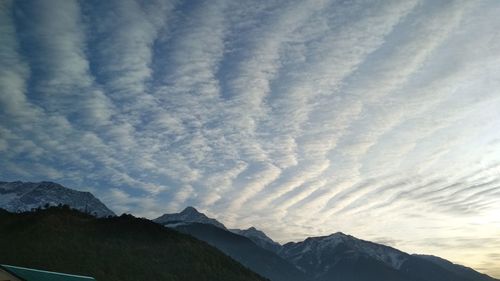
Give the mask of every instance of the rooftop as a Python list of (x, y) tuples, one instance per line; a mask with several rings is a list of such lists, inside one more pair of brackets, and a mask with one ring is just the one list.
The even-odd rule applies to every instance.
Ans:
[(93, 277), (83, 276), (63, 273), (34, 269), (16, 266), (8, 265), (0, 265), (0, 269), (3, 269), (13, 275), (23, 280), (28, 281), (97, 281)]

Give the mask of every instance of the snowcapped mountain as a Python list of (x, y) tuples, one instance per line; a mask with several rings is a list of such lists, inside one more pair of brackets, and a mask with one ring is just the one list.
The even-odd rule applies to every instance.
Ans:
[(488, 276), (436, 257), (411, 255), (391, 247), (367, 241), (339, 232), (326, 236), (308, 238), (300, 242), (290, 242), (282, 246), (271, 239), (263, 232), (253, 227), (244, 230), (238, 229), (229, 230), (221, 223), (199, 212), (194, 207), (188, 207), (178, 214), (166, 214), (154, 220), (156, 222), (193, 236), (210, 244), (254, 271), (273, 281), (419, 281), (499, 281)]
[(51, 205), (66, 204), (72, 208), (93, 214), (99, 217), (114, 216), (116, 215), (100, 201), (89, 192), (85, 192), (73, 190), (56, 183), (50, 182), (41, 182), (37, 183), (16, 181), (17, 182), (0, 182), (0, 207), (8, 211), (12, 212), (29, 211), (34, 208), (42, 207), (48, 204)]
[(205, 214), (201, 213), (193, 207), (190, 206), (185, 208), (182, 212), (178, 213), (170, 214), (165, 214), (153, 220), (155, 222), (163, 225), (170, 226), (168, 225), (175, 226), (180, 223), (195, 223), (210, 224), (220, 228), (226, 230), (226, 227), (215, 219), (209, 218)]
[(382, 245), (358, 239), (351, 236), (338, 232), (328, 236), (308, 238), (302, 242), (297, 243), (291, 242), (284, 245), (278, 254), (295, 264), (299, 268), (304, 271), (325, 272), (333, 263), (337, 262), (337, 253), (342, 253), (342, 258), (354, 259), (360, 257), (366, 257), (380, 262), (394, 269), (399, 269), (404, 261), (408, 259), (409, 255), (400, 251), (387, 246)]
[[(359, 239), (339, 232), (326, 236), (308, 238), (300, 242), (291, 242), (281, 246), (261, 231), (253, 227), (246, 229), (227, 229), (222, 223), (199, 212), (194, 207), (188, 207), (179, 213), (162, 215), (153, 221), (195, 237), (208, 243), (247, 267), (272, 281), (440, 281), (500, 281), (466, 267), (455, 264), (435, 256), (411, 255), (391, 247)], [(90, 193), (73, 190), (52, 182), (33, 183), (16, 181), (18, 182), (0, 182), (0, 208), (13, 212), (26, 211), (47, 205), (65, 204), (82, 211), (94, 214), (99, 217), (114, 216), (114, 213)]]
[(172, 228), (183, 233), (188, 234), (213, 246), (255, 272), (273, 281), (310, 281), (307, 277), (293, 265), (275, 253), (266, 249), (254, 241), (258, 236), (258, 241), (267, 240), (276, 243), (262, 232), (254, 228), (242, 231), (246, 234), (255, 237), (251, 239), (242, 234), (238, 234), (233, 230), (228, 230), (223, 224), (212, 218), (207, 217), (205, 214), (198, 212), (194, 207), (188, 207), (181, 212), (176, 214), (166, 214), (154, 220), (154, 221), (167, 227)]
[(339, 232), (328, 236), (313, 237), (297, 243), (291, 242), (283, 245), (278, 254), (293, 264), (313, 280), (318, 281), (339, 281), (343, 280), (358, 281), (457, 281), (493, 281), (494, 279), (474, 271), (464, 271), (447, 261), (442, 259), (430, 261), (429, 259), (414, 255), (410, 255), (394, 248), (363, 240)]
[(259, 230), (254, 227), (250, 227), (250, 228), (244, 230), (238, 229), (231, 229), (232, 232), (246, 237), (262, 248), (273, 252), (276, 253), (281, 249), (281, 245), (270, 238), (262, 231)]

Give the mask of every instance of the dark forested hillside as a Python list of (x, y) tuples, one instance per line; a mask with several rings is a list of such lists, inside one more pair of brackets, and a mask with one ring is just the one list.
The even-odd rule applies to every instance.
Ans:
[(178, 280), (256, 281), (265, 279), (252, 272), (214, 248), (203, 242), (161, 226), (145, 219), (139, 219), (129, 215), (123, 215), (119, 217), (98, 219), (67, 208), (52, 208), (36, 212), (16, 214), (0, 210), (0, 263), (63, 272), (93, 276), (99, 281)]

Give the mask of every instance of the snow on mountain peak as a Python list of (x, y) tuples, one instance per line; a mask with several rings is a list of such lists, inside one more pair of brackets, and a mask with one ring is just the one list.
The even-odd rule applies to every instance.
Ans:
[(249, 228), (245, 230), (238, 230), (239, 233), (243, 233), (249, 236), (254, 236), (264, 240), (266, 240), (273, 243), (276, 243), (263, 232), (259, 230), (252, 226), (252, 227)]
[(201, 216), (201, 213), (195, 208), (191, 206), (189, 206), (185, 208), (181, 213), (182, 214), (200, 214)]
[(153, 220), (156, 222), (165, 225), (169, 225), (172, 223), (177, 223), (181, 222), (188, 223), (199, 223), (210, 224), (218, 227), (223, 229), (227, 229), (223, 224), (214, 219), (208, 217), (204, 214), (199, 212), (198, 210), (193, 207), (189, 206), (179, 213), (169, 214), (165, 214)]
[(348, 256), (355, 258), (359, 256), (369, 257), (379, 261), (395, 269), (399, 269), (409, 255), (393, 248), (386, 246), (359, 239), (341, 232), (338, 232), (327, 236), (315, 237), (311, 237), (301, 242), (293, 242), (285, 244), (279, 254), (284, 257), (292, 261), (296, 264), (305, 262), (303, 260), (309, 260), (308, 263), (320, 265), (323, 264), (323, 258), (334, 254), (341, 251)]
[(262, 248), (263, 248), (272, 252), (276, 253), (280, 250), (281, 246), (281, 245), (273, 240), (269, 237), (262, 231), (252, 226), (252, 227), (243, 230), (239, 229), (231, 229), (232, 232), (246, 237), (253, 241), (256, 244)]
[(16, 181), (14, 182), (0, 182), (0, 207), (12, 212), (29, 211), (32, 209), (48, 205), (66, 204), (73, 208), (93, 214), (99, 217), (114, 216), (115, 214), (110, 210), (100, 201), (89, 192), (79, 191), (67, 188), (57, 183), (45, 181), (36, 183)]

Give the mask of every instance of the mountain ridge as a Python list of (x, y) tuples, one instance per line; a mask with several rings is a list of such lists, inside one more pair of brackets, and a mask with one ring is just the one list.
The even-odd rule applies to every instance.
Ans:
[[(466, 274), (462, 271), (443, 266), (438, 263), (429, 261), (418, 256), (409, 254), (392, 247), (360, 239), (343, 233), (339, 232), (326, 236), (310, 237), (300, 242), (293, 242), (283, 245), (282, 249), (278, 254), (291, 262), (309, 276), (313, 276), (314, 281), (339, 281), (343, 280), (358, 281), (384, 280), (403, 281), (498, 281), (493, 278), (465, 267), (453, 264), (453, 266), (467, 269)], [(363, 268), (363, 275), (359, 272), (358, 268)], [(443, 259), (439, 258), (444, 263), (452, 263)]]
[[(229, 229), (222, 223), (199, 212), (196, 208), (189, 206), (179, 213), (165, 214), (151, 221), (195, 237), (208, 243), (260, 274), (274, 281), (290, 280), (323, 281), (341, 280), (348, 278), (353, 281), (370, 281), (370, 274), (384, 276), (384, 281), (500, 281), (465, 266), (459, 265), (438, 257), (425, 255), (409, 254), (392, 247), (357, 238), (353, 236), (339, 232), (324, 236), (308, 237), (302, 241), (285, 243), (281, 245), (273, 240), (262, 231), (252, 226), (247, 229)], [(46, 181), (37, 183), (16, 181), (17, 182), (0, 182), (0, 208), (4, 208), (11, 212), (20, 212), (32, 210), (49, 205), (67, 205), (78, 210), (101, 217), (114, 216), (113, 212), (89, 192), (76, 191), (55, 183)], [(355, 272), (356, 268), (364, 268), (367, 273), (363, 275)], [(274, 271), (270, 265), (280, 269)], [(240, 253), (247, 251), (246, 256)]]
[(246, 237), (253, 241), (256, 244), (265, 249), (275, 253), (278, 253), (281, 248), (282, 245), (277, 242), (273, 240), (262, 231), (252, 226), (246, 229), (230, 229), (232, 232)]
[(307, 277), (294, 266), (280, 256), (257, 245), (253, 241), (248, 238), (210, 224), (196, 223), (191, 223), (187, 224), (180, 224), (172, 228), (206, 242), (215, 247), (234, 259), (255, 272), (273, 281), (310, 281)]
[[(229, 231), (247, 238), (260, 247), (281, 257), (286, 261), (292, 264), (306, 276), (303, 280), (316, 281), (340, 281), (344, 280), (359, 281), (371, 281), (375, 280), (394, 281), (498, 281), (498, 280), (469, 268), (454, 264), (440, 257), (441, 263), (428, 261), (414, 254), (409, 254), (395, 248), (366, 240), (360, 239), (348, 234), (337, 232), (324, 236), (308, 237), (302, 241), (286, 243), (282, 245), (275, 242), (279, 246), (273, 250), (258, 242), (265, 241), (274, 241), (263, 232), (253, 227), (244, 230), (238, 229), (229, 229)], [(204, 235), (203, 222), (193, 222), (178, 220), (167, 226), (192, 235), (220, 249), (224, 247)], [(367, 271), (363, 274), (359, 272), (359, 267)], [(227, 231), (226, 227), (215, 227)], [(227, 249), (221, 249), (231, 256)], [(244, 264), (244, 259), (236, 259)], [(377, 274), (381, 279), (373, 279)], [(442, 264), (450, 264), (454, 266), (444, 266)], [(334, 261), (329, 263), (324, 261)]]
[(80, 275), (92, 276), (101, 281), (169, 280), (198, 281), (210, 281), (214, 280), (227, 281), (269, 281), (246, 268), (217, 249), (195, 238), (161, 226), (149, 220), (128, 215), (103, 218), (98, 218), (64, 206), (37, 210), (32, 212), (14, 213), (0, 210), (0, 252), (9, 254), (0, 256), (0, 264), (10, 264), (59, 272), (69, 272)]
[(306, 276), (287, 261), (283, 259), (275, 253), (264, 248), (258, 245), (251, 239), (227, 229), (223, 224), (199, 212), (193, 207), (189, 206), (179, 213), (169, 214), (162, 215), (153, 221), (165, 226), (189, 235), (206, 242), (220, 250), (245, 266), (261, 275), (274, 281), (309, 281)]
[(36, 182), (24, 182), (20, 181), (8, 182), (1, 181), (0, 184), (0, 207), (12, 212), (20, 212), (47, 206), (62, 205), (67, 205), (75, 209), (100, 217), (115, 216), (115, 213), (91, 193), (86, 191), (80, 191), (65, 187), (57, 183), (48, 181)]

